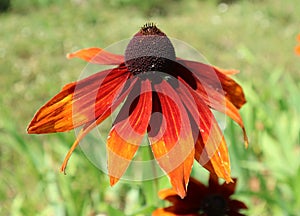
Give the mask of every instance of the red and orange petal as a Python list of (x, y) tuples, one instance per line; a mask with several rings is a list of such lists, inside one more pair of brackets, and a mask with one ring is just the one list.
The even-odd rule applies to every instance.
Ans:
[[(177, 94), (170, 84), (164, 80), (159, 84), (153, 85), (158, 96), (154, 102), (161, 104), (161, 113), (163, 117), (160, 129), (154, 134), (152, 130), (148, 134), (149, 139), (153, 153), (160, 166), (168, 175), (173, 188), (182, 199), (186, 194), (186, 190), (194, 159), (194, 144), (191, 129), (186, 111)], [(159, 120), (151, 118), (149, 126), (156, 125)]]
[(93, 122), (101, 116), (107, 117), (111, 112), (111, 106), (116, 100), (123, 89), (125, 83), (129, 75), (126, 67), (121, 67), (119, 68), (111, 69), (97, 73), (80, 81), (68, 84), (56, 95), (40, 108), (33, 118), (28, 127), (28, 133), (37, 133), (35, 134), (45, 133), (64, 132), (88, 123)]
[(98, 125), (105, 119), (113, 112), (115, 111), (115, 110), (125, 98), (129, 93), (134, 86), (136, 82), (136, 78), (132, 80), (127, 80), (128, 84), (130, 82), (129, 87), (124, 88), (120, 94), (115, 95), (119, 97), (116, 97), (113, 103), (109, 106), (107, 110), (106, 110), (101, 114), (94, 120), (89, 122), (83, 126), (76, 138), (76, 139), (67, 154), (64, 160), (60, 170), (64, 173), (69, 159), (72, 153), (75, 149), (79, 143), (86, 135), (87, 134)]
[[(245, 146), (248, 147), (248, 139), (243, 122), (238, 109), (246, 102), (244, 94), (242, 88), (233, 80), (225, 75), (224, 70), (197, 62), (194, 62), (183, 60), (182, 63), (189, 67), (192, 72), (196, 74), (197, 92), (201, 98), (210, 107), (220, 112), (224, 113), (235, 121), (242, 128), (244, 137)], [(210, 82), (210, 86), (206, 84)]]
[[(198, 62), (191, 61), (187, 60), (179, 60), (179, 63), (185, 66), (192, 72), (199, 82), (204, 86), (207, 91), (211, 91), (215, 94), (220, 93), (228, 99), (235, 107), (239, 109), (242, 105), (246, 103), (246, 100), (244, 95), (243, 90), (240, 85), (237, 84), (234, 80), (225, 75), (231, 72), (224, 73), (225, 70), (205, 64)], [(234, 69), (231, 73), (233, 74), (237, 72)]]
[(217, 176), (226, 180), (226, 182), (231, 182), (232, 180), (230, 176), (230, 164), (228, 151), (226, 143), (223, 135), (213, 114), (209, 108), (201, 99), (194, 90), (189, 87), (184, 81), (179, 78), (179, 86), (178, 90), (182, 100), (185, 101), (185, 104), (191, 115), (191, 122), (194, 122), (193, 130), (195, 142), (195, 159), (203, 166), (209, 164), (212, 166), (207, 166), (208, 170), (217, 174)]
[(70, 59), (75, 57), (80, 58), (88, 62), (96, 64), (111, 65), (118, 65), (124, 62), (124, 57), (125, 56), (121, 55), (114, 54), (104, 50), (104, 49), (92, 47), (93, 48), (88, 48), (79, 50), (75, 52), (67, 54), (67, 58), (69, 58)]
[(140, 82), (133, 88), (128, 97), (125, 103), (120, 111), (110, 132), (107, 141), (108, 163), (108, 173), (110, 177), (110, 184), (113, 185), (119, 180), (126, 170), (130, 162), (134, 156), (142, 141), (143, 137), (146, 132), (149, 122), (152, 110), (152, 95), (151, 84), (149, 80), (145, 80)]
[(234, 75), (240, 72), (238, 71), (240, 70), (232, 69), (224, 69), (214, 66), (212, 66), (213, 70), (221, 73), (225, 75)]

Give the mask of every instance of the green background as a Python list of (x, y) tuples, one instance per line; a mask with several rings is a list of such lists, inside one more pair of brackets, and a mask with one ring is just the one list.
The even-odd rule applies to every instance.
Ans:
[[(235, 78), (243, 86), (248, 102), (241, 110), (250, 141), (249, 149), (243, 148), (242, 135), (240, 128), (229, 120), (225, 132), (231, 159), (233, 177), (238, 177), (238, 186), (235, 197), (249, 205), (248, 215), (297, 215), (300, 209), (300, 90), (300, 56), (295, 55), (294, 48), (297, 44), (296, 37), (300, 30), (300, 5), (297, 0), (229, 1), (183, 1), (178, 0), (154, 1), (122, 0), (99, 1), (73, 0), (63, 1), (53, 0), (11, 1), (9, 10), (5, 12), (4, 1), (1, 0), (0, 27), (0, 170), (0, 215), (94, 215), (102, 213), (109, 215), (150, 215), (153, 210), (167, 204), (157, 199), (157, 189), (170, 187), (167, 178), (162, 178), (154, 182), (131, 182), (121, 181), (111, 189), (108, 177), (90, 163), (81, 150), (77, 149), (72, 156), (66, 176), (59, 172), (60, 164), (75, 137), (73, 132), (48, 135), (26, 135), (26, 128), (36, 110), (61, 89), (63, 85), (77, 79), (86, 63), (80, 60), (66, 60), (65, 54), (86, 47), (106, 47), (118, 41), (129, 38), (147, 21), (155, 22), (169, 36), (186, 42), (203, 54), (211, 64), (224, 68), (234, 68), (242, 71)], [(207, 182), (207, 173), (200, 167), (195, 165), (194, 176), (203, 182)]]

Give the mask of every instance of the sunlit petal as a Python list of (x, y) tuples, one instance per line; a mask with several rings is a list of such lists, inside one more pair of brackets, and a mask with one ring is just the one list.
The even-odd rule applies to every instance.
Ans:
[(167, 173), (174, 190), (178, 193), (179, 196), (184, 197), (186, 193), (186, 187), (188, 183), (194, 156), (194, 144), (191, 129), (186, 111), (176, 92), (174, 90), (167, 81), (162, 81), (161, 83), (154, 86), (158, 96), (155, 101), (161, 104), (162, 122), (152, 117), (149, 125), (153, 128), (159, 121), (160, 129), (154, 133), (151, 130), (148, 134), (154, 156), (163, 170)]
[[(179, 60), (179, 62), (187, 67), (201, 83), (205, 88), (216, 92), (220, 91), (223, 96), (227, 98), (235, 107), (239, 109), (246, 101), (243, 91), (240, 85), (235, 82), (234, 80), (229, 77), (219, 69), (215, 67), (198, 62), (191, 61), (185, 60)], [(210, 95), (213, 92), (209, 92)], [(231, 73), (235, 73), (235, 71)]]
[(99, 115), (97, 115), (97, 118), (85, 124), (80, 131), (77, 136), (76, 139), (66, 155), (60, 170), (65, 173), (69, 158), (71, 157), (71, 155), (80, 142), (86, 135), (87, 134), (98, 125), (112, 113), (116, 109), (129, 93), (133, 87), (136, 82), (136, 79), (132, 79), (134, 80), (131, 80), (130, 85), (128, 88), (124, 89), (123, 90), (119, 97), (104, 111)]
[[(110, 108), (113, 102), (116, 100), (123, 89), (124, 85), (129, 74), (126, 68), (117, 68), (100, 72), (93, 75), (80, 81), (68, 84), (55, 96), (51, 99), (36, 113), (28, 127), (28, 133), (50, 133), (67, 131), (85, 124), (89, 122), (92, 122), (100, 116), (107, 117), (111, 112)], [(107, 111), (105, 115), (103, 113)]]
[(110, 182), (113, 186), (121, 177), (127, 168), (130, 162), (135, 154), (141, 143), (148, 126), (152, 110), (152, 96), (151, 85), (149, 80), (145, 80), (140, 83), (133, 88), (128, 97), (124, 105), (120, 111), (110, 132), (107, 140), (108, 162), (108, 173), (110, 177)]
[[(202, 100), (212, 108), (220, 112), (224, 113), (237, 123), (242, 129), (243, 131), (245, 145), (247, 148), (248, 144), (248, 139), (244, 125), (242, 118), (240, 115), (238, 108), (237, 108), (230, 102), (228, 98), (224, 97), (225, 96), (221, 93), (213, 89), (205, 89), (200, 82), (197, 82), (197, 90), (196, 92)], [(209, 92), (206, 91), (209, 90)]]
[[(195, 155), (195, 159), (203, 166), (210, 162), (214, 171), (219, 177), (224, 178), (227, 182), (231, 182), (230, 171), (230, 164), (228, 152), (224, 137), (213, 114), (207, 106), (201, 99), (194, 90), (189, 87), (183, 80), (179, 79), (179, 83), (180, 87), (178, 89), (179, 93), (194, 121), (198, 127), (198, 138), (195, 145), (196, 150)], [(194, 133), (197, 128), (193, 129)]]
[(233, 69), (223, 69), (215, 66), (211, 66), (213, 67), (215, 71), (217, 71), (226, 75), (233, 75), (239, 73), (239, 70)]
[(88, 48), (79, 50), (75, 52), (67, 54), (67, 58), (69, 58), (70, 59), (75, 57), (80, 58), (88, 62), (96, 64), (111, 65), (118, 65), (124, 62), (124, 57), (125, 56), (121, 55), (114, 54), (104, 50), (104, 49), (92, 47), (93, 48)]
[(184, 65), (189, 68), (196, 77), (197, 87), (197, 91), (206, 104), (212, 108), (218, 111), (223, 112), (239, 124), (243, 131), (245, 146), (248, 147), (248, 138), (245, 129), (244, 124), (238, 110), (246, 101), (242, 88), (233, 80), (225, 75), (232, 74), (238, 72), (235, 70), (226, 70), (215, 67), (198, 62), (184, 60), (179, 61)]

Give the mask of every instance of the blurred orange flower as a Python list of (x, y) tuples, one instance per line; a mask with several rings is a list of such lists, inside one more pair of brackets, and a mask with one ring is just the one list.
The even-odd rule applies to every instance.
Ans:
[(101, 71), (86, 78), (66, 85), (62, 90), (39, 109), (28, 126), (28, 133), (35, 134), (63, 132), (82, 126), (81, 130), (62, 164), (61, 171), (65, 171), (69, 159), (72, 153), (84, 136), (110, 115), (124, 100), (125, 102), (115, 120), (107, 138), (108, 170), (111, 185), (115, 184), (123, 175), (139, 147), (146, 132), (153, 154), (159, 165), (168, 175), (173, 188), (181, 197), (185, 196), (194, 158), (203, 166), (228, 182), (232, 181), (230, 174), (230, 165), (227, 147), (221, 130), (210, 108), (223, 112), (239, 124), (243, 131), (245, 143), (247, 144), (247, 138), (242, 119), (238, 110), (246, 102), (242, 88), (232, 79), (228, 76), (237, 72), (236, 70), (223, 70), (216, 67), (198, 62), (176, 58), (174, 47), (168, 37), (153, 24), (146, 24), (131, 40), (126, 48), (124, 56), (110, 53), (100, 48), (87, 48), (67, 55), (68, 59), (76, 57), (94, 64), (117, 65), (115, 68)]
[(300, 34), (298, 34), (297, 39), (298, 43), (299, 43), (295, 48), (295, 53), (298, 55), (300, 55)]
[(167, 207), (158, 209), (153, 212), (152, 216), (215, 216), (223, 216), (227, 215), (232, 216), (243, 216), (244, 214), (238, 212), (242, 209), (247, 209), (247, 206), (243, 202), (236, 200), (231, 199), (230, 196), (234, 194), (236, 185), (236, 179), (234, 179), (234, 182), (228, 184), (224, 182), (222, 185), (219, 185), (218, 179), (216, 175), (211, 174), (209, 180), (208, 187), (203, 184), (195, 179), (190, 177), (190, 182), (187, 189), (187, 193), (186, 198), (182, 199), (178, 196), (174, 190), (170, 189), (166, 189), (159, 192), (159, 197), (172, 203), (172, 206)]

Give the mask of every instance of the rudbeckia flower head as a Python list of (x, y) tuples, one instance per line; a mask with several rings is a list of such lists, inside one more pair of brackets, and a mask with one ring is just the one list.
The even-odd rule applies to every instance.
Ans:
[(172, 203), (172, 205), (167, 207), (158, 209), (153, 212), (152, 216), (218, 216), (243, 216), (244, 214), (240, 213), (240, 210), (247, 209), (247, 206), (243, 202), (231, 198), (235, 191), (237, 179), (234, 179), (235, 182), (219, 184), (217, 176), (211, 173), (209, 180), (208, 187), (197, 180), (191, 177), (189, 185), (188, 184), (187, 194), (185, 198), (181, 199), (174, 190), (170, 189), (166, 189), (159, 191), (159, 197)]
[(211, 108), (224, 113), (240, 125), (243, 131), (245, 143), (247, 143), (247, 137), (239, 111), (242, 105), (246, 102), (242, 88), (228, 75), (236, 74), (236, 70), (224, 70), (217, 67), (199, 62), (182, 59), (176, 56), (174, 47), (170, 39), (155, 24), (149, 23), (141, 28), (128, 43), (124, 56), (111, 53), (100, 48), (91, 48), (83, 49), (67, 55), (68, 58), (79, 58), (93, 64), (108, 65), (115, 65), (112, 69), (104, 70), (78, 81), (65, 85), (62, 90), (39, 109), (28, 126), (28, 133), (52, 133), (68, 131), (77, 128), (81, 129), (74, 143), (67, 154), (60, 171), (65, 172), (68, 161), (72, 153), (82, 139), (93, 129), (120, 107), (107, 138), (107, 167), (111, 185), (115, 184), (123, 175), (136, 153), (145, 135), (147, 136), (153, 155), (159, 166), (168, 176), (175, 191), (183, 198), (186, 194), (186, 190), (194, 159), (211, 172), (224, 179), (228, 182), (232, 181), (230, 174), (230, 164), (228, 152), (224, 137), (213, 114)]

